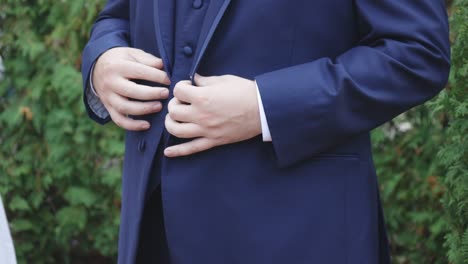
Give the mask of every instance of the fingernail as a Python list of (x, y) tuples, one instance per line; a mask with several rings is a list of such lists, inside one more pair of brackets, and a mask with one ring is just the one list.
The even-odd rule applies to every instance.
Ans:
[(161, 91), (160, 95), (163, 97), (167, 97), (169, 94), (169, 93), (168, 89), (163, 89), (165, 90)]
[(164, 153), (166, 156), (170, 156), (173, 152), (172, 149), (168, 148), (167, 147), (164, 151)]
[(150, 128), (150, 124), (148, 123), (143, 123), (141, 126), (142, 129), (149, 129)]
[(161, 103), (158, 102), (153, 105), (153, 109), (155, 109), (156, 110), (161, 108)]

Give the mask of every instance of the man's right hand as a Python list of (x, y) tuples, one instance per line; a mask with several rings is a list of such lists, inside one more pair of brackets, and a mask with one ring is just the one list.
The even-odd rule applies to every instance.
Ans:
[[(154, 113), (161, 111), (162, 107), (160, 100), (168, 98), (169, 92), (167, 88), (161, 87), (154, 87), (138, 84), (131, 80), (145, 80), (166, 85), (170, 84), (169, 78), (163, 69), (163, 63), (161, 59), (154, 56), (141, 50), (127, 47), (120, 47), (110, 49), (102, 54), (97, 61), (94, 66), (92, 81), (96, 93), (106, 108), (115, 124), (127, 130), (147, 130), (150, 126), (149, 122), (142, 120), (134, 120), (127, 115), (142, 115)], [(141, 100), (147, 102), (136, 101), (134, 100)]]

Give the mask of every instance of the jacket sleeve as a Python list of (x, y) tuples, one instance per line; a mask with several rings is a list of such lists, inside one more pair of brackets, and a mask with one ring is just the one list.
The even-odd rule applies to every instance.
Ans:
[(129, 11), (128, 0), (109, 0), (103, 10), (99, 15), (92, 29), (90, 39), (84, 49), (82, 55), (82, 65), (81, 69), (82, 73), (83, 87), (84, 90), (83, 95), (84, 103), (89, 116), (98, 123), (104, 124), (110, 121), (110, 117), (102, 118), (95, 114), (90, 107), (86, 91), (89, 81), (90, 74), (92, 67), (99, 56), (104, 52), (114, 47), (129, 47)]
[(360, 134), (365, 133), (405, 111), (434, 97), (446, 84), (450, 66), (450, 51), (447, 14), (443, 0), (422, 1), (366, 0), (355, 1), (360, 37), (356, 46), (335, 58), (322, 58), (308, 63), (263, 74), (255, 78), (258, 85), (270, 130), (279, 167), (285, 167), (323, 152)]

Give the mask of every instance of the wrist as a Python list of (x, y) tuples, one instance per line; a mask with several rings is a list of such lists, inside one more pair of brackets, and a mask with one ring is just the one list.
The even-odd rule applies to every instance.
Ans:
[(97, 94), (97, 90), (95, 88), (94, 83), (95, 85), (94, 74), (95, 76), (94, 72), (95, 64), (94, 64), (91, 69), (90, 74), (89, 83), (89, 87), (92, 93), (98, 98), (100, 98), (98, 92)]

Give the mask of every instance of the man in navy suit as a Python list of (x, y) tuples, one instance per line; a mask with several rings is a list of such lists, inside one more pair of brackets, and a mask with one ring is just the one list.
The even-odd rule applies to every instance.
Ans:
[(443, 0), (425, 1), (357, 0), (109, 0), (94, 25), (90, 40), (83, 52), (84, 101), (90, 116), (100, 124), (112, 120), (127, 131), (123, 175), (121, 228), (119, 242), (119, 263), (282, 263), (359, 264), (389, 263), (388, 246), (372, 158), (369, 131), (399, 114), (435, 96), (445, 85), (449, 70), (449, 46), (447, 17)]

